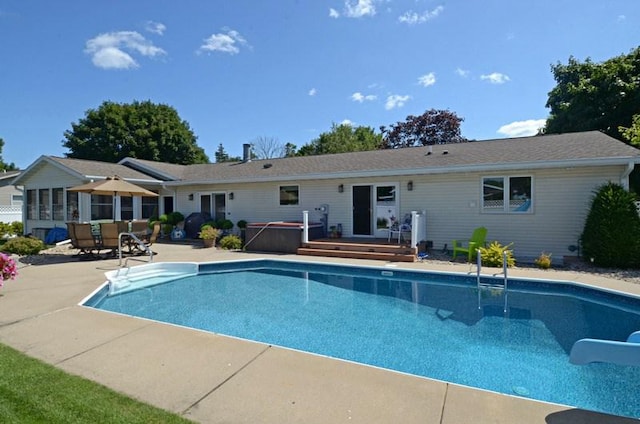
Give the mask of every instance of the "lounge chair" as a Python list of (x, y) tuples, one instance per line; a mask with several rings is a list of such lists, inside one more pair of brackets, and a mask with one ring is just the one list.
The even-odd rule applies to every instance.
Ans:
[(458, 253), (466, 253), (468, 256), (468, 261), (471, 262), (476, 255), (476, 250), (480, 248), (485, 246), (485, 241), (487, 233), (487, 229), (484, 227), (479, 227), (474, 230), (472, 235), (467, 244), (467, 246), (463, 246), (461, 242), (457, 240), (453, 240), (453, 259), (455, 259)]
[(110, 249), (112, 254), (115, 254), (118, 250), (120, 246), (120, 242), (119, 237), (120, 227), (118, 223), (114, 222), (114, 223), (100, 223), (101, 244), (101, 248), (106, 249)]
[(87, 223), (68, 223), (69, 233), (73, 247), (80, 250), (79, 255), (84, 254), (92, 256), (98, 253), (100, 249), (100, 244), (96, 239), (92, 231), (91, 224)]

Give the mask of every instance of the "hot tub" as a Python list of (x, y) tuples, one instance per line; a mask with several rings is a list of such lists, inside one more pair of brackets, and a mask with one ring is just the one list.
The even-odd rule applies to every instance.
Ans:
[[(300, 222), (278, 222), (276, 223), (251, 223), (247, 225), (245, 239), (245, 250), (250, 251), (274, 252), (289, 253), (296, 253), (298, 248), (302, 245), (303, 224)], [(308, 234), (309, 240), (312, 240), (324, 237), (324, 229), (322, 223), (309, 223), (309, 230)]]

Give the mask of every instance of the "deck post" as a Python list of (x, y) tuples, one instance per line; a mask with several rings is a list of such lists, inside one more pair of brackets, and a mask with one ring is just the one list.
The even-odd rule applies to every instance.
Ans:
[(309, 241), (309, 228), (308, 224), (309, 224), (308, 220), (308, 216), (309, 212), (305, 210), (304, 212), (303, 210), (303, 238), (302, 242), (306, 245)]
[(415, 247), (418, 243), (419, 225), (418, 212), (416, 211), (411, 211), (411, 247)]

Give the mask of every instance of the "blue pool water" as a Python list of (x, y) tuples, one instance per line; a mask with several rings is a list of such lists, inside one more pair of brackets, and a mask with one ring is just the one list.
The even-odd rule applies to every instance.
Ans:
[(111, 296), (103, 289), (86, 302), (88, 306), (301, 350), (484, 389), (624, 416), (640, 417), (637, 390), (640, 384), (640, 368), (599, 363), (581, 366), (569, 364), (568, 355), (574, 342), (582, 338), (600, 338), (624, 341), (632, 332), (640, 329), (640, 300), (563, 283), (510, 279), (506, 302), (503, 291), (482, 289), (479, 293), (474, 279), (467, 276), (395, 270), (261, 260), (200, 265), (198, 275)]

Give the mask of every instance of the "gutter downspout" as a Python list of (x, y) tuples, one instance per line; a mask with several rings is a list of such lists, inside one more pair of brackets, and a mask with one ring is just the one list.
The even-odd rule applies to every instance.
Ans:
[(628, 178), (630, 174), (634, 169), (635, 162), (631, 161), (627, 164), (627, 166), (620, 178), (620, 183), (625, 190), (629, 191), (629, 178)]

